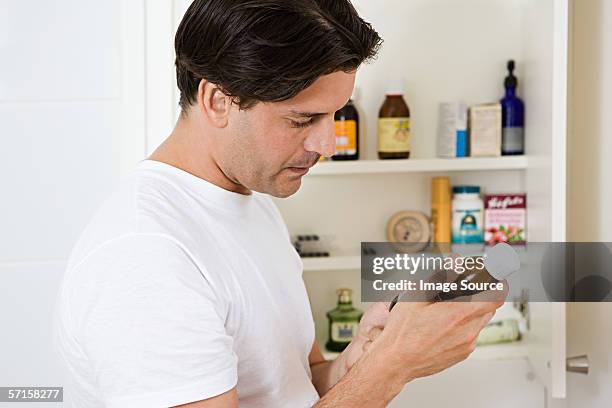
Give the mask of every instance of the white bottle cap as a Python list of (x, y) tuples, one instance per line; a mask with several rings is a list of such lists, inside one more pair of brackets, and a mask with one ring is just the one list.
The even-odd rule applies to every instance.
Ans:
[(500, 243), (492, 247), (487, 248), (485, 252), (485, 258), (484, 263), (485, 267), (491, 276), (500, 281), (506, 278), (520, 269), (520, 259), (513, 247), (506, 243)]

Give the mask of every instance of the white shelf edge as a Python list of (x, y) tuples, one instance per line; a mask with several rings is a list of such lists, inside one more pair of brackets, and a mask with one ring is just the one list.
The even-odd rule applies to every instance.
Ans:
[[(528, 359), (528, 350), (526, 345), (521, 341), (518, 342), (506, 343), (491, 345), (478, 346), (476, 349), (468, 359), (474, 361), (494, 361), (509, 360)], [(328, 351), (324, 349), (324, 345), (321, 345), (322, 354), (327, 361), (337, 358), (340, 353)]]
[(528, 156), (506, 156), (504, 157), (469, 158), (443, 159), (445, 158), (427, 159), (378, 160), (336, 161), (319, 163), (310, 170), (309, 175), (314, 176), (359, 174), (372, 174), (422, 172), (472, 171), (499, 170), (525, 170), (528, 166)]
[(361, 269), (361, 256), (329, 256), (331, 257), (309, 258), (302, 258), (304, 268), (304, 272), (317, 271), (349, 270)]

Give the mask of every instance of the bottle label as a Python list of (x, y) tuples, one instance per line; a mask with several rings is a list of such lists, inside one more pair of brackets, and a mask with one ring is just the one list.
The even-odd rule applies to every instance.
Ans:
[(357, 122), (354, 120), (343, 120), (339, 121), (335, 121), (336, 149), (337, 155), (353, 155), (357, 154)]
[(350, 342), (356, 336), (358, 328), (359, 323), (356, 321), (352, 322), (333, 322), (331, 325), (331, 340), (337, 342), (343, 343)]
[(478, 243), (482, 242), (483, 236), (483, 230), (482, 226), (483, 216), (482, 211), (478, 209), (472, 210), (454, 210), (453, 219), (453, 226), (452, 243)]
[(378, 122), (378, 152), (389, 153), (409, 152), (411, 147), (410, 118), (406, 117), (402, 117), (398, 118), (380, 118)]
[(502, 153), (522, 153), (524, 150), (524, 129), (521, 127), (505, 127), (502, 132)]

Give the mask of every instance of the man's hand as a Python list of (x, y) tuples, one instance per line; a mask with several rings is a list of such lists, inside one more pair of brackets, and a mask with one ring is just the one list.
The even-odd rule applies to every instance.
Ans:
[[(379, 336), (371, 333), (371, 337), (377, 337), (365, 353), (383, 360), (389, 366), (388, 370), (395, 371), (395, 377), (406, 383), (414, 379), (437, 373), (467, 358), (475, 350), (477, 337), (482, 329), (492, 318), (496, 309), (502, 306), (507, 292), (507, 284), (504, 293), (493, 295), (489, 291), (472, 297), (471, 302), (445, 302), (429, 303), (401, 302), (397, 304), (387, 318), (385, 326)], [(479, 302), (480, 298), (490, 300), (494, 295), (498, 301)]]
[(326, 361), (320, 351), (318, 346), (315, 341), (309, 357), (313, 384), (321, 396), (323, 395), (345, 376), (350, 369), (361, 357), (364, 352), (372, 342), (385, 324), (386, 320), (389, 315), (389, 303), (380, 302), (372, 305), (363, 316), (359, 324), (358, 332), (354, 339), (338, 357), (332, 361)]
[(361, 357), (363, 353), (372, 343), (385, 326), (389, 313), (389, 302), (379, 302), (370, 306), (363, 316), (359, 324), (358, 333), (343, 353), (346, 357), (346, 370), (350, 369)]
[[(371, 312), (373, 316), (383, 317), (384, 329), (374, 327), (367, 332), (366, 339), (362, 338), (355, 343), (355, 348), (359, 343), (362, 354), (347, 374), (319, 402), (316, 407), (348, 406), (355, 407), (384, 407), (399, 393), (405, 384), (417, 378), (432, 375), (465, 360), (475, 349), (477, 337), (484, 326), (490, 321), (496, 309), (502, 306), (507, 293), (507, 285), (506, 290), (494, 295), (496, 300), (491, 302), (492, 294), (486, 292), (473, 296), (470, 302), (399, 302), (386, 317), (381, 308)], [(365, 333), (371, 319), (367, 318), (363, 326)], [(372, 317), (371, 321), (379, 321)], [(483, 303), (482, 299), (490, 300)]]

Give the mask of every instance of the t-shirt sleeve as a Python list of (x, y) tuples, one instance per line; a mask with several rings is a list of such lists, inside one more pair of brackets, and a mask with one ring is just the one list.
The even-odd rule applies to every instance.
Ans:
[(237, 358), (233, 350), (233, 339), (226, 331), (224, 324), (228, 311), (228, 297), (214, 287), (213, 283), (180, 245), (169, 237), (142, 234), (118, 238), (101, 246), (73, 269), (72, 276), (75, 281), (69, 302), (73, 332), (96, 381), (97, 392), (108, 408), (127, 407), (168, 407), (206, 399), (230, 390), (237, 384)]

